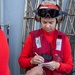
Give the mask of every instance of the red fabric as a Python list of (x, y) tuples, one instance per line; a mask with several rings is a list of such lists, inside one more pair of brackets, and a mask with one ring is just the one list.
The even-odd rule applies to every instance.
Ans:
[(60, 66), (59, 71), (62, 72), (66, 72), (66, 73), (70, 72), (73, 66), (72, 57), (71, 52), (72, 54), (71, 49), (71, 47), (69, 41), (69, 40), (66, 36), (66, 40), (64, 52), (64, 63), (60, 62)]
[(49, 7), (47, 8), (54, 9), (59, 10), (59, 9), (56, 5), (44, 4), (45, 5), (41, 5), (40, 8)]
[[(62, 63), (63, 62), (59, 62), (60, 64), (60, 68), (56, 71), (61, 72), (66, 72), (67, 73), (71, 71), (73, 67), (73, 63), (72, 59), (71, 50), (69, 39), (66, 37), (65, 43), (66, 42), (64, 45), (65, 47), (63, 51), (64, 51), (64, 62)], [(30, 34), (29, 34), (26, 40), (22, 51), (20, 56), (18, 60), (21, 67), (25, 68), (28, 67), (32, 66), (30, 63), (30, 61), (32, 57), (30, 58), (28, 58), (32, 50), (32, 39)], [(44, 37), (45, 37), (48, 42), (51, 42), (53, 39), (53, 37), (55, 33), (55, 31), (53, 31), (53, 32), (49, 34), (43, 30)], [(47, 75), (51, 75), (53, 74), (49, 74)]]
[(0, 75), (10, 75), (10, 72), (8, 64), (9, 58), (9, 50), (7, 40), (3, 31), (1, 29), (0, 31)]

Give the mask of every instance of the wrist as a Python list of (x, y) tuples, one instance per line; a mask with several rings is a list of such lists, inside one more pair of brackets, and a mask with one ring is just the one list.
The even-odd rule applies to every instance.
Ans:
[(56, 69), (59, 69), (60, 65), (59, 61), (58, 63), (57, 61)]
[(33, 57), (30, 61), (30, 64), (33, 64)]

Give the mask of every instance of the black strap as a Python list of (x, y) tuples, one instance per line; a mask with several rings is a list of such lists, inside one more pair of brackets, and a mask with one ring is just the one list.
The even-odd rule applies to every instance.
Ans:
[(58, 39), (59, 37), (61, 40), (62, 36), (63, 35), (58, 35)]
[(51, 56), (49, 56), (45, 54), (43, 54), (42, 57), (47, 60), (53, 60), (53, 57)]

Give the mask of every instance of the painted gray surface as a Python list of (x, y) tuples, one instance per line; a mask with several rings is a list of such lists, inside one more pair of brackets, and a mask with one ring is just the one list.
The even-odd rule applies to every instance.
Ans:
[(24, 0), (4, 0), (4, 23), (9, 23), (10, 25), (10, 32), (9, 36), (10, 34), (9, 39), (10, 53), (10, 60), (9, 65), (10, 63), (11, 74), (14, 75), (20, 75), (20, 68), (18, 62), (18, 58), (21, 51), (22, 41), (22, 27), (23, 23), (24, 9), (24, 2), (25, 4)]
[[(1, 5), (0, 7), (0, 24), (1, 22)], [(0, 6), (1, 4), (1, 0), (0, 1)]]
[(4, 0), (0, 0), (0, 24), (3, 24), (4, 20), (3, 15), (4, 17), (4, 5), (3, 7), (4, 3)]

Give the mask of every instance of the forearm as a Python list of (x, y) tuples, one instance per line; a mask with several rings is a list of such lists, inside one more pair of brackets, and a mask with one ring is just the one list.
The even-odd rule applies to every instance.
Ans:
[(72, 70), (73, 66), (73, 64), (71, 63), (61, 63), (60, 61), (60, 66), (58, 70), (57, 68), (57, 71), (62, 72), (68, 73)]
[(32, 50), (32, 43), (31, 36), (29, 34), (28, 36), (23, 47), (22, 51), (18, 60), (19, 63), (22, 68), (24, 68), (32, 66), (30, 62), (30, 61), (32, 58), (33, 57), (29, 57)]
[(19, 62), (20, 67), (25, 68), (34, 66), (30, 63), (30, 61), (32, 58), (33, 57), (29, 58), (19, 58), (18, 62)]

